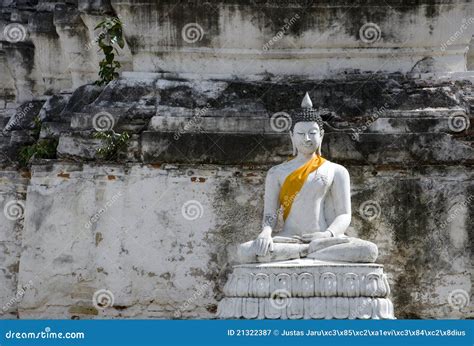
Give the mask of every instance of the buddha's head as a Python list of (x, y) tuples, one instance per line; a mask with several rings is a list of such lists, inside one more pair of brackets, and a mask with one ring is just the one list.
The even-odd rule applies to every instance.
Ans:
[(317, 111), (313, 109), (312, 102), (307, 92), (301, 104), (301, 110), (299, 110), (292, 115), (292, 125), (290, 131), (290, 135), (293, 146), (293, 154), (295, 155), (299, 152), (306, 155), (314, 153), (321, 155), (321, 146), (324, 133), (323, 124), (323, 120)]

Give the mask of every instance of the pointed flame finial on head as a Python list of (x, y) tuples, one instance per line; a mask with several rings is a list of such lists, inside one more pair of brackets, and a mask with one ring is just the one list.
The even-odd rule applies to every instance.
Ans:
[(307, 109), (311, 109), (313, 106), (313, 104), (308, 93), (307, 91), (302, 101), (301, 106), (302, 108)]

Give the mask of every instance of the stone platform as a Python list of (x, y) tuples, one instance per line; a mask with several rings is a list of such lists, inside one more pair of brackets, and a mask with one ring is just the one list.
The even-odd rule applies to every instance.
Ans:
[(335, 262), (325, 262), (308, 259), (300, 259), (273, 263), (236, 265), (224, 288), (225, 297), (219, 303), (217, 314), (219, 318), (270, 319), (394, 319), (393, 305), (388, 297), (390, 290), (382, 265), (370, 263), (362, 264)]

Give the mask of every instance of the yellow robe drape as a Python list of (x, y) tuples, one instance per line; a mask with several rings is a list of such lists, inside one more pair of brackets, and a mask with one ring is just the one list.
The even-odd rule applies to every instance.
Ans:
[(298, 168), (287, 176), (281, 188), (279, 196), (280, 205), (283, 207), (283, 218), (285, 221), (289, 214), (294, 200), (296, 196), (301, 189), (306, 180), (310, 173), (316, 170), (327, 160), (322, 157), (316, 154), (312, 159), (308, 160), (305, 164)]

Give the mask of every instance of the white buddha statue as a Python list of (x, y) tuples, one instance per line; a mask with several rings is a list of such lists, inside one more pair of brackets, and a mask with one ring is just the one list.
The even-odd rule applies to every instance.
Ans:
[[(324, 133), (323, 122), (317, 111), (312, 108), (312, 103), (307, 92), (302, 103), (302, 109), (292, 116), (292, 126), (290, 133), (296, 158), (273, 167), (268, 171), (265, 186), (263, 229), (255, 240), (239, 245), (237, 256), (240, 263), (270, 262), (301, 258), (305, 257), (320, 260), (365, 263), (375, 262), (378, 254), (377, 246), (368, 241), (346, 236), (345, 233), (351, 221), (351, 201), (349, 172), (342, 166), (324, 159), (321, 155), (321, 145)], [(274, 231), (276, 227), (279, 213), (283, 213), (284, 224), (281, 233), (276, 235)]]

